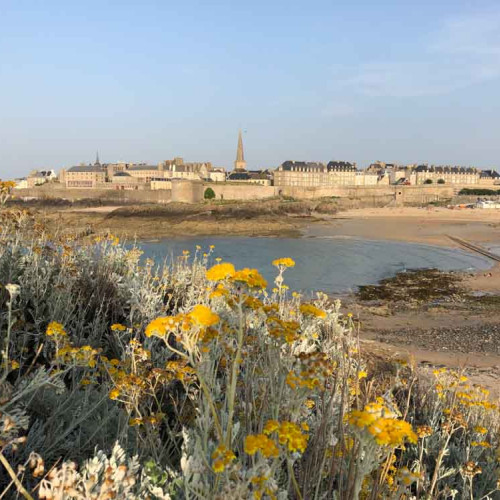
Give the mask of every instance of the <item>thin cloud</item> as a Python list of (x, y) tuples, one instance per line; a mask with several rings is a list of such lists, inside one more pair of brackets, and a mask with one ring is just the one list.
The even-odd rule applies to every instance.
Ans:
[(456, 18), (447, 20), (438, 32), (429, 37), (429, 41), (424, 46), (420, 57), (412, 61), (381, 61), (363, 64), (351, 69), (352, 76), (337, 81), (337, 89), (351, 89), (355, 94), (373, 97), (412, 97), (440, 95), (483, 82), (498, 79), (500, 75), (500, 13)]

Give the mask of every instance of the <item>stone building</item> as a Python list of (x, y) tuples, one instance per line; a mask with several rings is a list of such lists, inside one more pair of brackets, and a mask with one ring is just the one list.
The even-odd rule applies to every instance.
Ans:
[(63, 173), (64, 182), (67, 188), (95, 188), (100, 184), (105, 183), (106, 177), (106, 169), (101, 165), (96, 163), (93, 165), (83, 165), (71, 167)]
[(494, 170), (483, 170), (480, 175), (479, 182), (480, 186), (490, 186), (499, 185), (500, 183), (500, 174)]
[(330, 161), (327, 165), (317, 162), (291, 161), (286, 161), (273, 172), (274, 184), (276, 186), (314, 187), (351, 186), (359, 185), (360, 181), (358, 180), (356, 164), (342, 161)]
[(479, 184), (481, 173), (479, 169), (471, 167), (460, 167), (420, 165), (410, 171), (410, 175), (415, 174), (413, 183), (417, 185), (434, 183), (439, 184), (472, 185)]
[(110, 180), (113, 189), (122, 190), (134, 190), (145, 189), (149, 187), (147, 183), (140, 177), (136, 177), (132, 176), (129, 172), (125, 171), (116, 171)]
[(30, 172), (27, 178), (27, 184), (28, 188), (30, 188), (44, 184), (47, 182), (57, 179), (57, 176), (54, 170), (34, 170)]
[(271, 173), (267, 170), (251, 171), (236, 171), (236, 170), (227, 175), (227, 181), (230, 182), (246, 183), (255, 184), (259, 184), (265, 186), (271, 186), (273, 177)]

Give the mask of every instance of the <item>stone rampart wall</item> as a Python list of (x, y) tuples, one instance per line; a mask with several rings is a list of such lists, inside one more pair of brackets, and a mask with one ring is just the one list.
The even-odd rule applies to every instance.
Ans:
[(68, 189), (54, 184), (13, 191), (17, 197), (50, 198), (60, 198), (72, 201), (86, 199), (98, 199), (115, 203), (166, 203), (173, 201), (188, 203), (195, 203), (203, 200), (204, 191), (209, 187), (213, 189), (217, 199), (250, 201), (271, 198), (277, 196), (289, 196), (298, 199), (341, 198), (343, 206), (374, 207), (397, 205), (417, 205), (450, 199), (458, 192), (455, 186), (351, 186), (324, 188), (308, 188), (268, 186), (254, 184), (202, 183), (198, 181), (178, 180), (172, 182), (172, 190), (136, 190), (96, 189)]
[(63, 199), (71, 201), (84, 200), (84, 199), (101, 200), (103, 203), (108, 202), (124, 204), (149, 203), (167, 203), (171, 201), (171, 190), (127, 190), (105, 189), (68, 189), (63, 187), (57, 188), (52, 187), (48, 189), (44, 186), (34, 188), (14, 190), (13, 193), (16, 198), (58, 199)]
[(270, 198), (276, 196), (278, 193), (277, 188), (272, 186), (265, 186), (257, 184), (252, 184), (210, 183), (206, 183), (204, 186), (205, 189), (209, 187), (212, 188), (218, 200), (222, 199), (227, 200), (240, 200), (249, 201)]

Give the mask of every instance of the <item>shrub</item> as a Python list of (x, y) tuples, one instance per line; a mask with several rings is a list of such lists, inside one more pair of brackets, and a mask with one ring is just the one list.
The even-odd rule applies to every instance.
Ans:
[(500, 190), (487, 189), (483, 188), (464, 188), (460, 190), (459, 195), (468, 195), (483, 196), (496, 195), (500, 195)]
[(440, 184), (445, 184), (445, 180), (443, 179), (438, 179), (437, 183)]
[(426, 179), (424, 182), (424, 184), (433, 184), (433, 180), (431, 179)]
[(209, 187), (205, 190), (204, 195), (204, 199), (210, 200), (215, 198), (215, 195), (216, 197), (214, 190), (211, 188)]
[[(0, 491), (8, 487), (23, 493), (37, 488), (41, 499), (61, 496), (61, 482), (65, 488), (65, 498), (259, 498), (358, 498), (373, 493), (373, 498), (443, 497), (454, 489), (457, 498), (484, 498), (495, 493), (499, 469), (495, 454), (499, 444), (498, 408), (488, 400), (486, 389), (469, 385), (462, 373), (438, 369), (431, 382), (403, 362), (394, 362), (386, 373), (368, 370), (361, 355), (352, 314), (342, 314), (339, 303), (320, 293), (313, 302), (288, 291), (284, 281), (286, 270), (296, 264), (289, 258), (276, 259), (274, 288), (265, 292), (266, 282), (257, 269), (237, 269), (231, 264), (213, 260), (214, 249), (198, 250), (193, 257), (187, 251), (161, 268), (150, 261), (140, 262), (140, 249), (122, 246), (112, 235), (86, 240), (55, 236), (49, 241), (42, 229), (18, 213), (2, 225), (0, 252), (0, 282), (6, 284), (0, 325), (5, 362), (0, 377), (0, 460), (9, 473), (0, 475)], [(18, 466), (26, 470), (17, 480)]]

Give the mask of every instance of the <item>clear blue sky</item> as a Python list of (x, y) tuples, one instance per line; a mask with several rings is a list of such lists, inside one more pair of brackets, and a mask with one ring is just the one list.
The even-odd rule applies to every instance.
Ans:
[(473, 165), (483, 167), (500, 166), (500, 2), (452, 0), (334, 1), (254, 0), (244, 1), (102, 1), (0, 0), (0, 177), (24, 176), (31, 168), (68, 166), (93, 159), (97, 148), (102, 161), (159, 161), (177, 156), (193, 161), (211, 160), (215, 165), (231, 167), (235, 155), (238, 127), (244, 130), (245, 152), (249, 167), (275, 166), (287, 159), (357, 161), (361, 167), (375, 160)]

